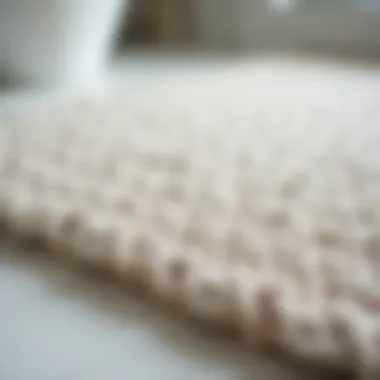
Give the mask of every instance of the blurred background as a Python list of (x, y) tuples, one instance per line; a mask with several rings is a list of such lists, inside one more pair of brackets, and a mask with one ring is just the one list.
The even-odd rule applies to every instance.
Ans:
[(169, 51), (178, 55), (188, 51), (193, 55), (222, 53), (231, 56), (244, 53), (257, 54), (263, 51), (334, 54), (376, 59), (380, 52), (380, 0), (0, 0), (0, 75), (5, 83), (24, 83), (85, 86), (103, 79), (107, 62), (118, 60), (137, 51), (151, 52), (162, 55)]
[(323, 49), (342, 52), (377, 54), (380, 49), (379, 33), (380, 29), (380, 0), (141, 0), (132, 4), (130, 17), (125, 18), (121, 43), (124, 48), (133, 45), (160, 46), (165, 45), (180, 48), (189, 47), (198, 49), (246, 51), (256, 49)]

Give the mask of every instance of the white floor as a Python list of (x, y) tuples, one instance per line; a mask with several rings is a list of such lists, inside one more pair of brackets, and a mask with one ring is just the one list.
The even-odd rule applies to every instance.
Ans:
[[(47, 260), (40, 260), (31, 252), (21, 255), (0, 249), (0, 380), (70, 380), (163, 379), (167, 380), (189, 379), (204, 380), (243, 379), (270, 380), (315, 379), (319, 377), (296, 372), (290, 368), (259, 357), (245, 349), (186, 324), (181, 318), (174, 318), (157, 307), (132, 297), (119, 288), (108, 284), (100, 284), (94, 280), (74, 273)], [(132, 58), (121, 65), (115, 77), (118, 84), (131, 87), (155, 80), (164, 80), (163, 74), (177, 70), (194, 69), (195, 64), (185, 64), (186, 60), (171, 61), (171, 67), (166, 60), (152, 61), (151, 57)], [(52, 95), (42, 93), (17, 93), (4, 90), (0, 95), (0, 109), (4, 114), (8, 111), (21, 112), (25, 106)], [(205, 67), (204, 62), (196, 67)]]
[(237, 379), (290, 380), (310, 378), (269, 360), (261, 358), (241, 347), (216, 336), (210, 335), (179, 318), (173, 318), (157, 306), (136, 298), (112, 284), (102, 283), (61, 268), (45, 260), (1, 252), (0, 257), (0, 380), (74, 380), (159, 379), (172, 380), (185, 379), (210, 380)]

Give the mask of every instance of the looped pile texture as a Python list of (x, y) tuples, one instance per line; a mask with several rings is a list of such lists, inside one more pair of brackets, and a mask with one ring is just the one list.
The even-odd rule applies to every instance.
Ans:
[(371, 68), (331, 66), (327, 64), (266, 62), (253, 64), (156, 87), (136, 96), (128, 95), (84, 101), (49, 109), (4, 125), (0, 131), (0, 211), (8, 231), (20, 237), (36, 237), (61, 253), (108, 269), (117, 276), (146, 287), (163, 299), (176, 301), (193, 315), (210, 322), (234, 327), (243, 338), (261, 347), (278, 348), (301, 359), (347, 370), (361, 378), (380, 378), (380, 72)]

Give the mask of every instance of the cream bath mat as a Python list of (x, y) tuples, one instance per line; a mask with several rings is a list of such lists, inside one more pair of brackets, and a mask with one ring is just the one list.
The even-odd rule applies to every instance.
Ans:
[(1, 210), (7, 231), (17, 236), (41, 238), (48, 246), (64, 255), (106, 268), (116, 276), (145, 287), (163, 300), (175, 302), (200, 319), (236, 329), (241, 337), (260, 348), (276, 348), (303, 360), (346, 370), (364, 379), (380, 377), (380, 73), (377, 69), (302, 62), (273, 62), (242, 65), (222, 72), (198, 76), (156, 87), (138, 94), (75, 102), (46, 110), (4, 125), (1, 131)]

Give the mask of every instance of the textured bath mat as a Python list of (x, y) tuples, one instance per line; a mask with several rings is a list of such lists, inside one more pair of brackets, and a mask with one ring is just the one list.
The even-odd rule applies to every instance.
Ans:
[(277, 348), (308, 361), (345, 369), (364, 378), (378, 378), (380, 366), (380, 75), (375, 69), (329, 67), (323, 64), (261, 63), (158, 87), (142, 94), (63, 105), (3, 126), (1, 144), (1, 212), (8, 230), (21, 237), (37, 237), (62, 254), (107, 268), (116, 276), (140, 283), (162, 299), (175, 301), (193, 315), (212, 323), (221, 323), (235, 328), (243, 338), (261, 347)]

